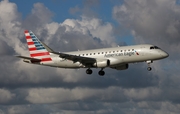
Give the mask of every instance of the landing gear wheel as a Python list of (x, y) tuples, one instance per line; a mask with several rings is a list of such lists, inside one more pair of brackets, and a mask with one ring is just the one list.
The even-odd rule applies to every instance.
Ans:
[(101, 70), (97, 73), (101, 76), (104, 76), (105, 72)]
[(91, 69), (87, 69), (86, 72), (88, 74), (92, 74), (92, 70)]
[(150, 71), (153, 69), (150, 67), (148, 67), (147, 70)]

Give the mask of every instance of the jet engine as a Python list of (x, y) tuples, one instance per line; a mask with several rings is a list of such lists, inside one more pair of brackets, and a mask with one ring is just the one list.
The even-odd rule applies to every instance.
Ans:
[(102, 68), (106, 67), (110, 65), (110, 61), (107, 59), (98, 59), (97, 58), (96, 63), (93, 64), (93, 66), (98, 68)]

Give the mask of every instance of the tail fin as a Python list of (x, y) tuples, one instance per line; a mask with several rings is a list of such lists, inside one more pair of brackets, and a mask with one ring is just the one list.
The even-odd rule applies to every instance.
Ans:
[(50, 61), (52, 61), (49, 50), (50, 49), (46, 50), (48, 49), (44, 45), (35, 35), (32, 31), (25, 30), (24, 32), (26, 37), (28, 48), (29, 48), (30, 56), (33, 58), (41, 59), (41, 62)]

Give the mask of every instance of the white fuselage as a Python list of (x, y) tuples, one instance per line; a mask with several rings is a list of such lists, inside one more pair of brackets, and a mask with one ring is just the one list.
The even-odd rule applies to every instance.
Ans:
[[(109, 67), (119, 66), (119, 65), (131, 63), (141, 62), (148, 61), (152, 61), (162, 59), (167, 57), (168, 55), (166, 52), (157, 47), (156, 49), (149, 49), (154, 46), (153, 45), (146, 44), (142, 45), (126, 46), (125, 46), (110, 48), (106, 48), (90, 50), (79, 51), (67, 52), (62, 52), (64, 53), (72, 55), (80, 56), (84, 57), (95, 58), (100, 61), (109, 59), (110, 63)], [(62, 68), (86, 68), (88, 67), (83, 65), (79, 62), (76, 62), (66, 59), (59, 57), (59, 56), (52, 53), (50, 54), (53, 61), (51, 62), (44, 62), (39, 64), (44, 65), (50, 66)]]

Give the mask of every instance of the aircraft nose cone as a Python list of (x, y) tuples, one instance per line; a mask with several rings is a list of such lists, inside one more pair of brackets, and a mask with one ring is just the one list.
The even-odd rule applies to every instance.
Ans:
[(166, 52), (163, 52), (161, 55), (165, 58), (166, 58), (170, 55)]

